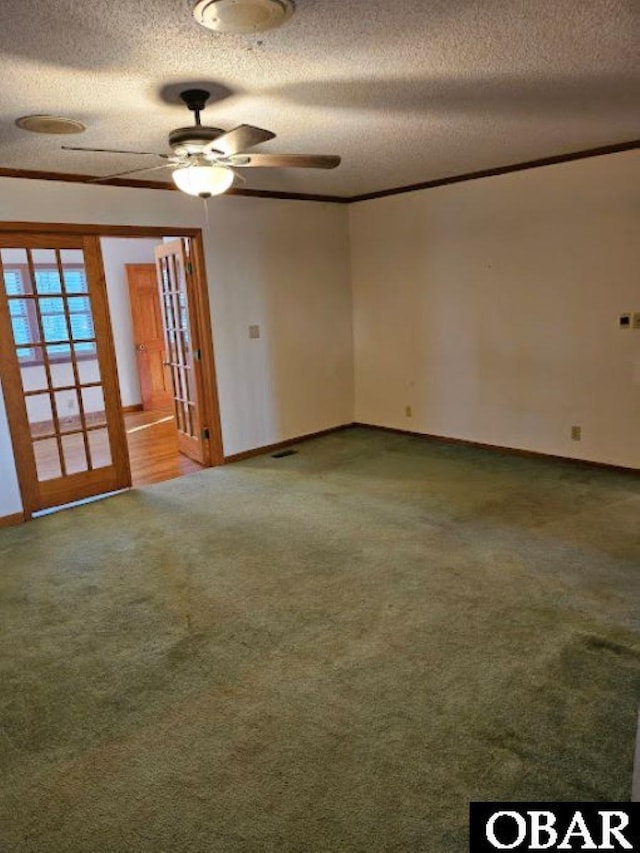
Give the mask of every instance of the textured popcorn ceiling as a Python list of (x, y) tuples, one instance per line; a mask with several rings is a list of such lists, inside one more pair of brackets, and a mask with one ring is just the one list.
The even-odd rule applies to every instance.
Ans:
[[(344, 163), (335, 171), (246, 170), (247, 186), (281, 191), (352, 195), (640, 138), (640, 4), (635, 0), (299, 0), (296, 15), (283, 28), (251, 37), (216, 34), (202, 28), (193, 20), (191, 0), (2, 0), (0, 20), (0, 167), (101, 174), (150, 164), (150, 158), (61, 152), (60, 143), (166, 151), (166, 136), (172, 128), (191, 123), (186, 109), (167, 102), (176, 83), (208, 80), (217, 85), (218, 101), (204, 113), (204, 122), (227, 130), (243, 121), (270, 129), (279, 136), (256, 151), (341, 154)], [(86, 134), (69, 137), (32, 135), (13, 126), (15, 118), (30, 113), (55, 113), (81, 119), (89, 126)], [(168, 171), (149, 175), (167, 181)]]

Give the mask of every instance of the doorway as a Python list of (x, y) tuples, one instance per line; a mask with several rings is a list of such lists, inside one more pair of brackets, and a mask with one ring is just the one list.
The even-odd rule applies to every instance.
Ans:
[(136, 365), (140, 389), (141, 406), (143, 411), (172, 411), (174, 400), (165, 343), (165, 330), (162, 316), (155, 263), (125, 264), (133, 331), (133, 345), (135, 349)]
[[(136, 485), (167, 479), (223, 462), (211, 329), (201, 234), (199, 230), (16, 223), (0, 223), (0, 373), (26, 519), (39, 511)], [(123, 405), (113, 334), (115, 318), (110, 311), (100, 237), (153, 238), (157, 243), (155, 270), (159, 313), (153, 319), (162, 326), (164, 349), (155, 336), (162, 384), (155, 378), (144, 394), (148, 404)], [(152, 287), (151, 269), (146, 270), (146, 290)], [(174, 440), (173, 460), (166, 449)]]
[[(126, 345), (135, 351), (135, 364), (138, 378), (140, 406), (144, 414), (127, 414), (127, 432), (134, 485), (144, 485), (199, 470), (206, 462), (206, 431), (203, 427), (201, 399), (203, 394), (198, 384), (198, 367), (202, 360), (202, 349), (191, 319), (193, 300), (193, 264), (189, 261), (190, 246), (186, 239), (164, 238), (162, 243), (148, 247), (149, 241), (137, 241), (145, 251), (152, 252), (153, 263), (125, 263), (130, 312), (132, 323), (132, 336)], [(125, 244), (133, 242), (124, 238), (102, 243), (106, 255), (113, 243)]]

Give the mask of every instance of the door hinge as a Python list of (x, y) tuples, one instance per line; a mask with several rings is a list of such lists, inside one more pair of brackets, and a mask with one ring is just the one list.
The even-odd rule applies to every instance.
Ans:
[(190, 275), (193, 274), (193, 267), (192, 262), (188, 261), (185, 264), (185, 268), (186, 272)]
[(193, 357), (194, 361), (201, 361), (202, 355), (201, 349), (200, 348), (196, 348), (193, 352)]
[(209, 428), (204, 427), (201, 431), (201, 439), (204, 440), (209, 440), (210, 438), (210, 433)]

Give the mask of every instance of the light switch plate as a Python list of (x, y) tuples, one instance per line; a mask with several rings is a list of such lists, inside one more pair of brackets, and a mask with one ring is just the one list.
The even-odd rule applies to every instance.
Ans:
[(640, 312), (635, 312), (633, 315), (632, 319), (632, 323), (633, 329), (635, 329), (640, 330)]
[(260, 328), (258, 324), (254, 325), (249, 325), (249, 335), (250, 339), (260, 339)]

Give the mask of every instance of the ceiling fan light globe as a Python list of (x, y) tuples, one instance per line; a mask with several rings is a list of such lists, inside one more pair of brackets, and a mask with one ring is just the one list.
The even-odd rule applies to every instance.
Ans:
[(207, 198), (214, 195), (220, 195), (226, 192), (233, 184), (234, 174), (232, 170), (224, 166), (192, 165), (175, 169), (172, 174), (172, 178), (178, 189), (190, 195)]

